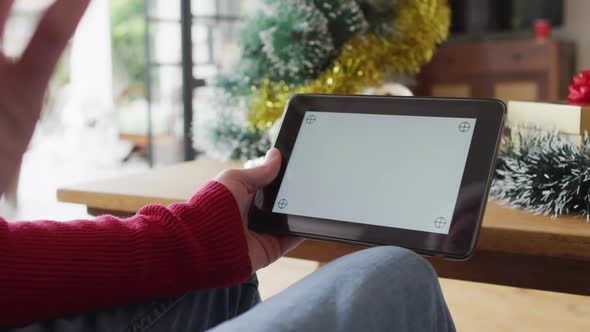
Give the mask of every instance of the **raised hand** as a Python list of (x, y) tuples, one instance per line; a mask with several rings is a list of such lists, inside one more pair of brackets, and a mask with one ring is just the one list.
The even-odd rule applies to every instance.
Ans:
[[(79, 21), (88, 5), (89, 0), (56, 0), (48, 9), (41, 20), (29, 44), (19, 59), (9, 59), (0, 51), (0, 195), (4, 192), (22, 157), (32, 136), (36, 123), (41, 113), (44, 96), (55, 66), (60, 56), (74, 32)], [(0, 37), (4, 32), (4, 27), (14, 0), (0, 0)]]

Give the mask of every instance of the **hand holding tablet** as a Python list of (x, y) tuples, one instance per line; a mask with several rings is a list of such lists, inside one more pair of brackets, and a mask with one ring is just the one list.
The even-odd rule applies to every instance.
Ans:
[(505, 106), (500, 101), (459, 99), (317, 95), (297, 95), (292, 98), (287, 106), (275, 146), (283, 153), (283, 164), (278, 177), (272, 184), (258, 193), (250, 213), (249, 224), (254, 230), (365, 245), (398, 245), (426, 254), (457, 258), (467, 258), (474, 247), (485, 205), (501, 131)]

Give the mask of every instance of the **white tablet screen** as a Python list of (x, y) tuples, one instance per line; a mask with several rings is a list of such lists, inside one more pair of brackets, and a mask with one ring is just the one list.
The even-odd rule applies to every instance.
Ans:
[(444, 234), (448, 234), (455, 207), (476, 120), (472, 118), (458, 118), (314, 112), (313, 112), (309, 111), (305, 114), (272, 211), (278, 213), (344, 221)]

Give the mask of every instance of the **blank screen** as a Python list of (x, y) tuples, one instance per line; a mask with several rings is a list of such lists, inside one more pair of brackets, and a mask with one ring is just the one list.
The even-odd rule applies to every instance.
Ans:
[(276, 213), (328, 219), (444, 234), (448, 234), (467, 158), (476, 118), (455, 118), (316, 112), (307, 111), (303, 120), (273, 208)]

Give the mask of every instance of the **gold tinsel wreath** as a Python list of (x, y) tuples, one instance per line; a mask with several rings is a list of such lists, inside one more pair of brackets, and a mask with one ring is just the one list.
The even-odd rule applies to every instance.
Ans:
[(332, 94), (352, 94), (361, 92), (364, 88), (380, 86), (388, 74), (396, 72), (401, 73), (417, 73), (423, 64), (427, 63), (432, 58), (436, 45), (447, 38), (450, 22), (450, 11), (447, 0), (399, 0), (396, 9), (396, 19), (392, 35), (388, 38), (372, 34), (358, 35), (344, 44), (339, 55), (328, 69), (315, 79), (301, 86), (291, 87), (283, 82), (275, 83), (266, 80), (260, 87), (254, 87), (254, 96), (251, 102), (248, 118), (250, 124), (259, 129), (267, 129), (280, 117), (289, 98), (297, 93)]

